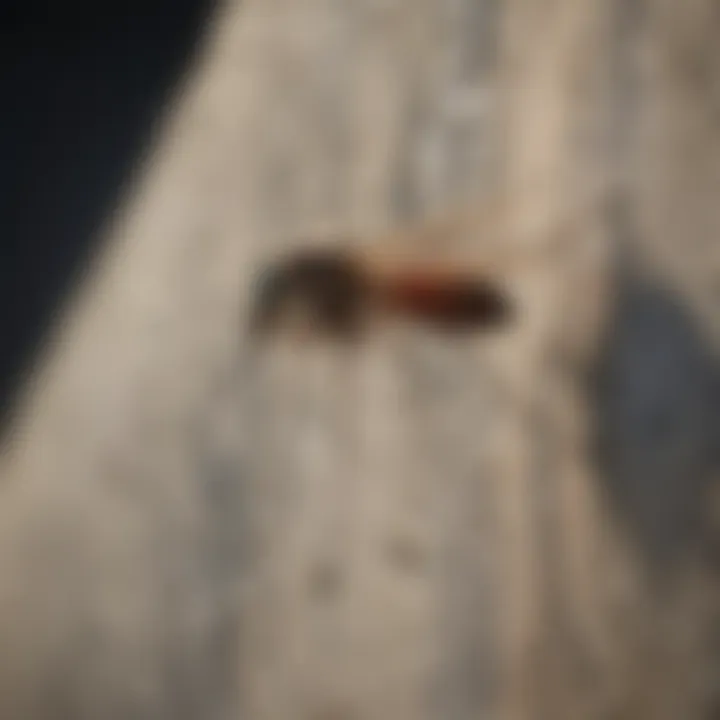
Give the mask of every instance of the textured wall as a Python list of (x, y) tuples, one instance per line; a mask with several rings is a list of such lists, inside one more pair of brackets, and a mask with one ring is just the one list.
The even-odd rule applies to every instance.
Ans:
[[(0, 524), (0, 718), (220, 718), (336, 720), (448, 718), (710, 718), (717, 679), (714, 488), (718, 473), (718, 214), (713, 193), (719, 186), (717, 10), (710, 0), (599, 3), (595, 0), (248, 0), (223, 6), (132, 190), (103, 232), (105, 246), (47, 346), (3, 451)], [(256, 350), (240, 331), (254, 266), (268, 253), (320, 231), (354, 231), (362, 239), (474, 197), (478, 207), (502, 191), (508, 209), (496, 226), (484, 214), (435, 242), (480, 253), (495, 241), (542, 249), (569, 217), (575, 241), (559, 256), (530, 266), (508, 279), (524, 310), (516, 328), (501, 336), (456, 343), (413, 328), (380, 332), (363, 349)], [(608, 178), (622, 189), (606, 205), (587, 201)]]

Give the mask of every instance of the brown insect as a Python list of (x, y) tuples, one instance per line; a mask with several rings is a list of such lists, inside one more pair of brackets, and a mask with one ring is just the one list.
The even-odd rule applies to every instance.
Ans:
[[(451, 332), (487, 331), (507, 327), (517, 315), (516, 305), (504, 281), (510, 267), (537, 262), (536, 249), (510, 250), (513, 244), (505, 242), (507, 233), (503, 225), (509, 216), (501, 204), (488, 209), (454, 212), (434, 222), (426, 222), (415, 228), (404, 229), (378, 241), (371, 248), (340, 242), (322, 246), (307, 244), (288, 252), (266, 265), (256, 282), (251, 313), (251, 330), (258, 336), (265, 336), (288, 329), (304, 331), (305, 335), (323, 335), (341, 339), (355, 338), (377, 320), (392, 318), (409, 320)], [(497, 240), (505, 252), (492, 251), (492, 261), (480, 262), (469, 260), (452, 262), (446, 259), (420, 259), (428, 246), (438, 247), (453, 236), (470, 232)], [(574, 232), (564, 222), (549, 243), (535, 245), (543, 257), (572, 238)], [(398, 241), (410, 252), (391, 254)]]
[(512, 302), (496, 280), (459, 268), (433, 263), (422, 264), (406, 260), (380, 263), (359, 251), (344, 247), (304, 248), (281, 258), (264, 269), (257, 286), (251, 328), (257, 333), (266, 333), (289, 325), (314, 333), (318, 332), (338, 338), (356, 337), (373, 321), (383, 317), (404, 318), (443, 329), (461, 331), (502, 326), (512, 317)]

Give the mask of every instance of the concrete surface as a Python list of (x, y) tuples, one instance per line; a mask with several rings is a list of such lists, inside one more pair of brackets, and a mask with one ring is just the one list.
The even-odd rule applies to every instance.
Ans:
[[(711, 190), (720, 166), (714, 104), (719, 69), (709, 0), (692, 0), (679, 15), (668, 0), (647, 1), (633, 17), (621, 3), (440, 0), (248, 0), (219, 7), (134, 179), (93, 238), (98, 250), (54, 324), (9, 424), (0, 467), (0, 718), (304, 718), (315, 720), (450, 718), (712, 718), (717, 711), (716, 483), (718, 460), (717, 212)], [(573, 252), (510, 279), (527, 313), (508, 336), (457, 344), (413, 329), (382, 333), (358, 352), (324, 348), (260, 352), (246, 343), (241, 330), (253, 270), (266, 253), (327, 228), (356, 231), (363, 238), (475, 196), (479, 204), (504, 187), (510, 200), (505, 241), (541, 245), (594, 184), (608, 174), (619, 182), (625, 202), (581, 216)], [(442, 242), (481, 250), (489, 244), (487, 225), (480, 221)], [(631, 252), (615, 257), (618, 238)]]

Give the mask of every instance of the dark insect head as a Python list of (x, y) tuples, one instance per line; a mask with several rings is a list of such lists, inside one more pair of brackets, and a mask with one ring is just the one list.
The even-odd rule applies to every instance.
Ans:
[(354, 333), (359, 329), (367, 300), (365, 281), (357, 264), (351, 256), (334, 248), (301, 250), (264, 268), (256, 283), (251, 320), (251, 328), (255, 333), (264, 334), (278, 329), (299, 316), (316, 330), (335, 335), (345, 335)]

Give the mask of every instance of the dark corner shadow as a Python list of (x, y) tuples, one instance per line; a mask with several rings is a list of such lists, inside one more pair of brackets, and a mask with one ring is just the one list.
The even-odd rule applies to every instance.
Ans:
[(86, 263), (102, 222), (112, 210), (124, 185), (149, 144), (151, 133), (173, 91), (189, 67), (217, 2), (213, 0), (148, 0), (144, 3), (25, 3), (19, 0), (0, 5), (0, 282), (0, 438), (7, 427), (12, 404), (53, 317)]
[(717, 537), (707, 505), (720, 469), (720, 363), (689, 310), (671, 290), (626, 267), (619, 272), (615, 312), (596, 371), (593, 386), (597, 433), (595, 451), (605, 498), (624, 532), (639, 550), (652, 582), (661, 584), (691, 557), (716, 564)]

